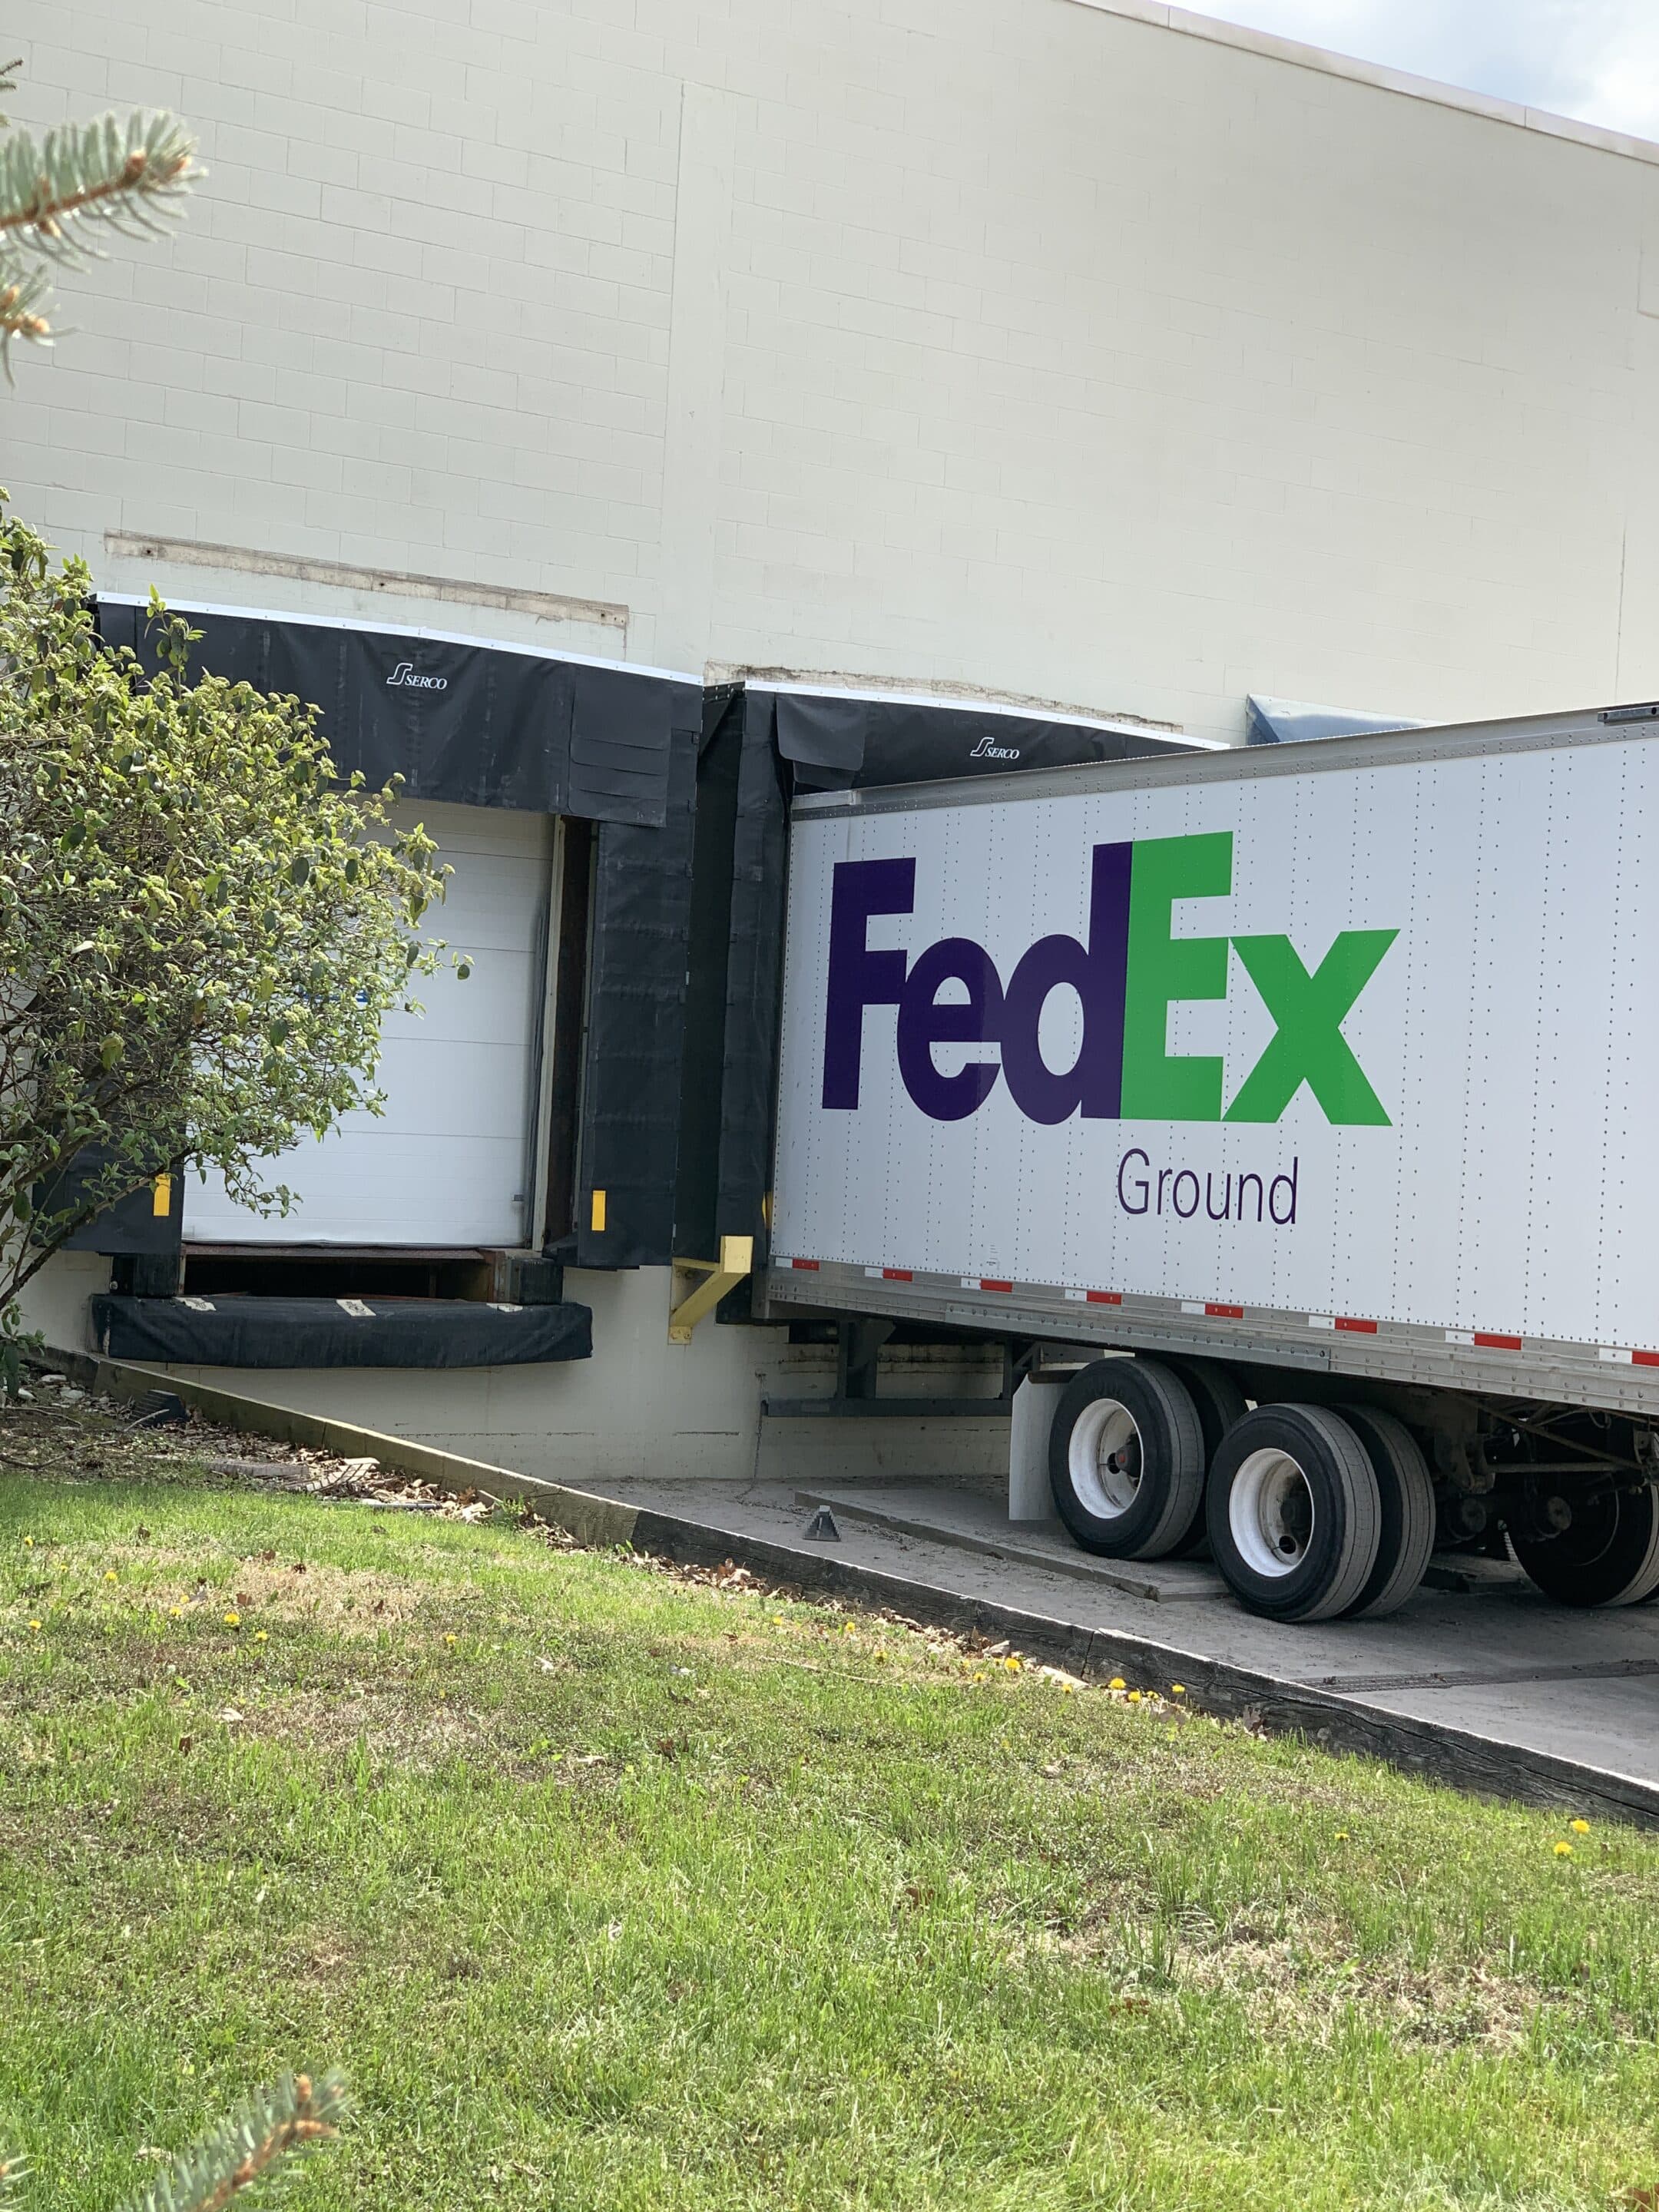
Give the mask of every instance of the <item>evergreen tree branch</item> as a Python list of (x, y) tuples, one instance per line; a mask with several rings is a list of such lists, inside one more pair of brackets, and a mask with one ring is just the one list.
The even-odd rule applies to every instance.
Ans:
[(179, 121), (164, 112), (147, 114), (140, 111), (122, 123), (112, 114), (53, 129), (39, 147), (27, 132), (15, 131), (0, 149), (0, 233), (23, 233), (31, 250), (60, 259), (82, 259), (94, 251), (80, 227), (87, 217), (141, 228), (160, 229), (168, 210), (165, 204), (183, 193), (192, 161), (195, 142)]
[(289, 2155), (334, 2139), (349, 2106), (343, 2078), (332, 2071), (315, 2081), (305, 2074), (284, 2075), (275, 2087), (256, 2092), (226, 2121), (177, 2160), (170, 2169), (129, 2204), (125, 2212), (218, 2212), (260, 2181)]
[[(136, 235), (159, 234), (179, 215), (183, 195), (203, 173), (194, 165), (195, 142), (183, 125), (165, 112), (134, 113), (124, 123), (113, 114), (54, 128), (39, 145), (26, 131), (15, 131), (0, 143), (0, 352), (15, 336), (49, 343), (52, 326), (46, 306), (49, 289), (43, 263), (81, 265), (101, 254), (95, 236), (101, 228)], [(0, 90), (10, 89), (9, 64), (0, 70)]]

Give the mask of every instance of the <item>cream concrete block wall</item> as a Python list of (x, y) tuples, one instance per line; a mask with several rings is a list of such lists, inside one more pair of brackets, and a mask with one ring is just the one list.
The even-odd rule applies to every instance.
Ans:
[[(837, 1362), (831, 1347), (789, 1345), (786, 1331), (700, 1323), (689, 1346), (666, 1344), (672, 1282), (666, 1268), (608, 1273), (568, 1270), (567, 1295), (592, 1309), (594, 1357), (587, 1361), (477, 1370), (236, 1370), (175, 1364), (168, 1370), (259, 1399), (427, 1443), (515, 1470), (569, 1483), (755, 1478), (821, 1481), (943, 1474), (976, 1480), (1006, 1473), (1006, 1418), (848, 1421), (838, 1419), (762, 1422), (763, 1394), (805, 1398), (833, 1391)], [(24, 1291), (22, 1322), (57, 1351), (93, 1350), (88, 1300), (108, 1285), (108, 1261), (82, 1252), (57, 1255)], [(900, 1347), (882, 1355), (883, 1395), (995, 1397), (1002, 1383), (1000, 1348), (965, 1343), (957, 1346)]]
[(23, 1331), (39, 1334), (47, 1346), (60, 1352), (91, 1349), (88, 1299), (109, 1288), (110, 1262), (96, 1254), (75, 1251), (56, 1254), (25, 1288), (21, 1299)]
[[(657, 1482), (763, 1476), (804, 1481), (948, 1473), (976, 1479), (1006, 1472), (1006, 1418), (909, 1421), (793, 1420), (772, 1423), (762, 1456), (762, 1392), (810, 1398), (834, 1389), (836, 1355), (824, 1346), (789, 1346), (782, 1332), (701, 1324), (690, 1347), (665, 1345), (670, 1283), (666, 1269), (606, 1274), (570, 1273), (568, 1295), (592, 1307), (595, 1356), (591, 1361), (487, 1370), (250, 1370), (179, 1366), (170, 1370), (276, 1404), (315, 1413), (562, 1482)], [(884, 1361), (883, 1392), (896, 1395), (994, 1395), (1001, 1382), (1000, 1353), (966, 1346), (902, 1351)], [(71, 1304), (91, 1288), (83, 1269), (76, 1281), (32, 1307), (28, 1319), (61, 1348), (79, 1348), (83, 1340)], [(73, 1339), (53, 1334), (54, 1325), (76, 1328)]]
[[(1457, 100), (1161, 7), (1053, 0), (13, 0), (8, 32), (28, 57), (18, 109), (35, 122), (112, 102), (167, 102), (196, 123), (210, 173), (180, 234), (67, 285), (71, 337), (51, 357), (23, 356), (0, 422), (5, 481), (113, 589), (148, 580), (101, 546), (110, 527), (623, 602), (631, 657), (697, 669), (709, 661), (958, 680), (1157, 716), (1236, 738), (1250, 689), (1432, 716), (1531, 709), (1659, 691), (1659, 398), (1650, 335), (1659, 307), (1659, 170), (1653, 152), (1475, 99)], [(164, 580), (186, 595), (360, 611), (337, 592), (179, 569)], [(444, 626), (597, 647), (588, 631), (444, 610)]]

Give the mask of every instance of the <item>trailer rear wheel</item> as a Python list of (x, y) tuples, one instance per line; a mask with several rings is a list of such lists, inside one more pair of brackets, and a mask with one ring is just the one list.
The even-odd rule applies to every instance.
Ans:
[(1510, 1535), (1519, 1564), (1539, 1588), (1561, 1603), (1577, 1607), (1611, 1607), (1638, 1603), (1659, 1589), (1659, 1491), (1646, 1484), (1638, 1489), (1607, 1491), (1572, 1503), (1572, 1520), (1561, 1534), (1544, 1539)]
[(1437, 1507), (1431, 1477), (1423, 1453), (1410, 1432), (1393, 1415), (1369, 1407), (1342, 1407), (1341, 1416), (1358, 1434), (1370, 1461), (1379, 1488), (1380, 1524), (1376, 1560), (1358, 1596), (1346, 1610), (1346, 1618), (1375, 1618), (1398, 1610), (1419, 1587), (1432, 1552), (1437, 1527)]
[(1117, 1357), (1091, 1363), (1072, 1378), (1056, 1408), (1049, 1441), (1049, 1478), (1059, 1514), (1081, 1548), (1108, 1557), (1141, 1559), (1163, 1558), (1189, 1530), (1202, 1498), (1205, 1471), (1202, 1426), (1192, 1395), (1176, 1374), (1156, 1363)]
[(1382, 1516), (1377, 1478), (1358, 1433), (1340, 1415), (1316, 1406), (1273, 1403), (1249, 1413), (1224, 1437), (1209, 1477), (1207, 1515), (1211, 1543), (1218, 1568), (1235, 1595), (1253, 1612), (1285, 1621), (1316, 1621), (1340, 1615), (1358, 1599), (1376, 1565)]
[[(1249, 1405), (1243, 1392), (1229, 1369), (1219, 1362), (1200, 1358), (1171, 1360), (1170, 1366), (1188, 1389), (1199, 1414), (1206, 1471), (1212, 1465), (1223, 1437), (1246, 1413)], [(1173, 1547), (1169, 1556), (1182, 1559), (1208, 1552), (1208, 1532), (1202, 1497), (1189, 1531)]]

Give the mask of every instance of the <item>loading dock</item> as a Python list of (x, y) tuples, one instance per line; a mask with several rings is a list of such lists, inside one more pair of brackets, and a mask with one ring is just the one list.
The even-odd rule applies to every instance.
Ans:
[(310, 1138), (269, 1167), (269, 1176), (292, 1188), (298, 1201), (292, 1213), (261, 1215), (231, 1202), (220, 1177), (186, 1181), (183, 1228), (185, 1246), (352, 1247), (363, 1250), (530, 1249), (545, 1168), (537, 1141), (545, 1138), (539, 1047), (557, 949), (550, 922), (557, 915), (560, 823), (544, 814), (410, 800), (394, 810), (398, 827), (423, 823), (453, 870), (444, 905), (431, 916), (430, 929), (474, 958), (466, 980), (445, 969), (418, 983), (419, 1014), (392, 1014), (384, 1025), (379, 1083), (386, 1100), (383, 1115), (353, 1114), (320, 1142)]

